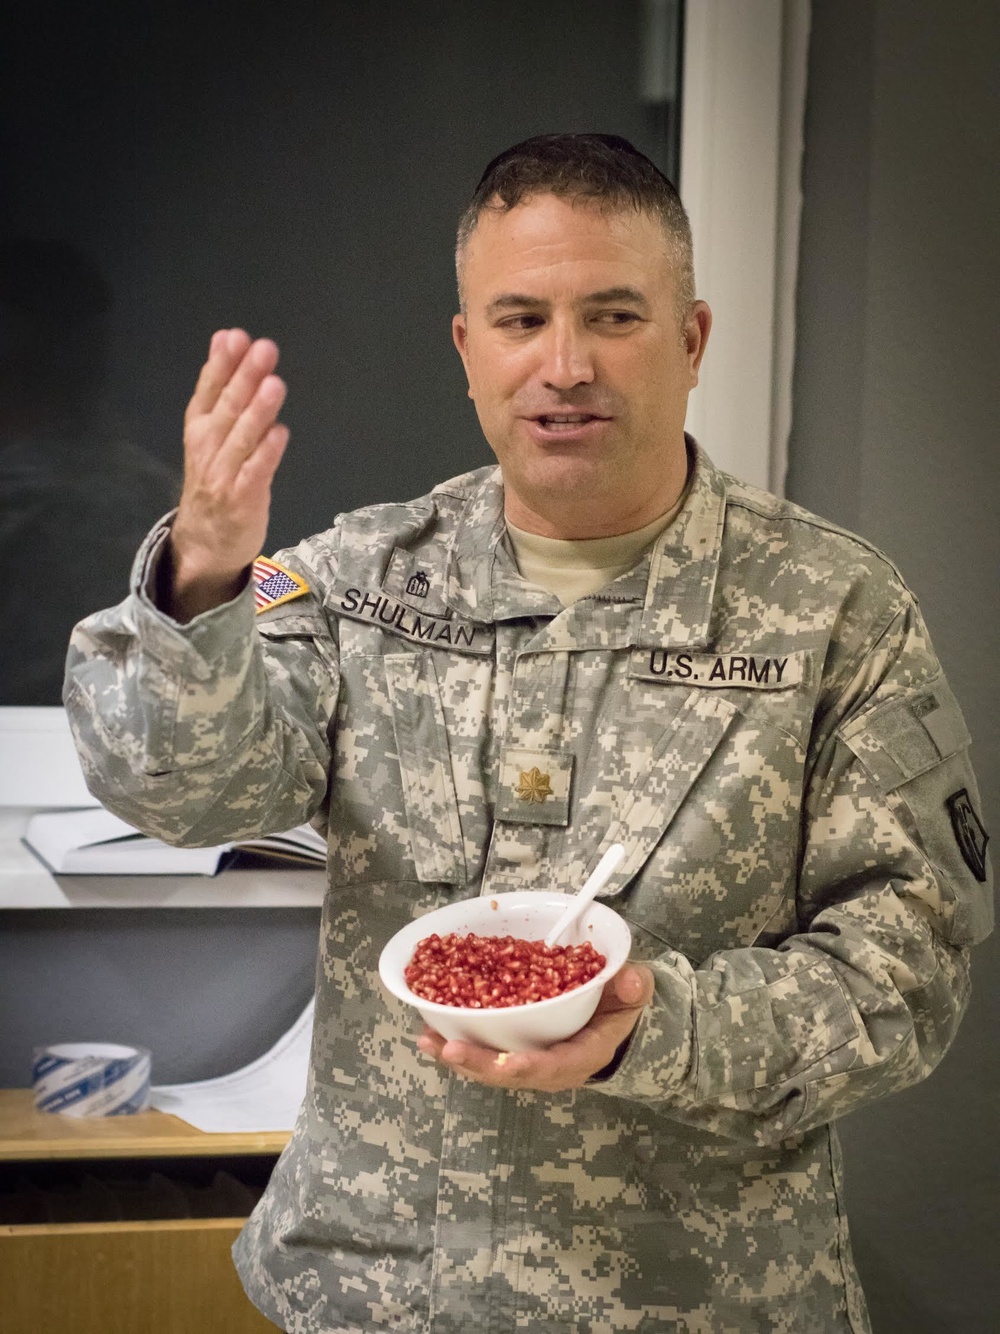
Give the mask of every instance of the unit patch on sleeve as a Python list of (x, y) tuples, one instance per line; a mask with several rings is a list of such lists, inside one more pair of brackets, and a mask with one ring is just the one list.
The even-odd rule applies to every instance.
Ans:
[(253, 562), (252, 577), (256, 615), (309, 592), (309, 585), (298, 575), (266, 557), (260, 556)]
[(986, 881), (986, 850), (989, 837), (974, 807), (966, 789), (961, 789), (946, 799), (956, 840), (962, 856), (976, 880), (982, 883)]

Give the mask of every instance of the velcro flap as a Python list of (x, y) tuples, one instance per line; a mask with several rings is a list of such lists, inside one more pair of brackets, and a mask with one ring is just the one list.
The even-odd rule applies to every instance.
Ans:
[(290, 601), (257, 613), (255, 620), (256, 629), (268, 638), (300, 637), (321, 637), (330, 632), (322, 609), (311, 595), (302, 600)]
[(889, 792), (926, 772), (971, 743), (960, 708), (943, 676), (939, 676), (930, 686), (917, 693), (888, 700), (860, 714), (841, 729), (841, 738), (865, 766), (883, 791)]

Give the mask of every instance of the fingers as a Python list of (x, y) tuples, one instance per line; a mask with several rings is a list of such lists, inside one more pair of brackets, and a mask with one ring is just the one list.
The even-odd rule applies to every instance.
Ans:
[(595, 1047), (603, 1054), (604, 1042), (595, 1044), (579, 1037), (542, 1051), (500, 1052), (473, 1043), (445, 1041), (438, 1034), (425, 1034), (418, 1041), (419, 1048), (461, 1076), (488, 1086), (554, 1092), (582, 1086), (591, 1075), (608, 1063), (617, 1045), (613, 1046), (607, 1056), (595, 1055)]
[(605, 987), (599, 1006), (590, 1022), (575, 1035), (540, 1052), (500, 1052), (469, 1042), (446, 1041), (441, 1035), (426, 1027), (418, 1040), (418, 1048), (462, 1076), (489, 1086), (555, 1092), (580, 1087), (612, 1060), (620, 1045), (628, 1038), (654, 993), (654, 980), (650, 969), (627, 964)]
[(281, 461), (289, 440), (289, 428), (283, 424), (277, 422), (269, 429), (241, 469), (241, 477), (248, 487), (255, 489), (269, 485)]
[(270, 338), (251, 341), (244, 329), (218, 330), (210, 341), (209, 355), (185, 415), (185, 474), (226, 490), (238, 482), (243, 465), (261, 449), (261, 456), (245, 481), (256, 484), (259, 475), (271, 479), (287, 440), (287, 432), (274, 432), (277, 417), (284, 403), (287, 391), (283, 380), (273, 373), (278, 359), (278, 348)]
[(174, 594), (182, 610), (200, 591), (212, 592), (223, 582), (228, 587), (260, 550), (266, 535), (273, 477), (288, 443), (289, 431), (277, 418), (286, 398), (286, 385), (274, 372), (279, 348), (268, 338), (252, 341), (244, 329), (219, 330), (211, 338), (208, 356), (184, 419), (185, 470), (184, 485), (171, 539), (174, 556)]
[(426, 1028), (417, 1043), (420, 1050), (463, 1076), (494, 1087), (525, 1088), (537, 1088), (551, 1071), (546, 1069), (545, 1052), (501, 1052), (469, 1042), (447, 1041), (433, 1030)]
[[(278, 361), (278, 347), (270, 339), (258, 339), (249, 346), (227, 381), (223, 385), (209, 414), (216, 432), (222, 439), (228, 434), (263, 391), (264, 398), (271, 402), (279, 392), (283, 400), (285, 386), (273, 373)], [(281, 406), (279, 398), (275, 411)]]
[(217, 454), (220, 465), (230, 470), (237, 468), (254, 453), (268, 436), (286, 398), (287, 386), (277, 375), (268, 374), (261, 381), (239, 416), (230, 423), (227, 409), (222, 416), (218, 407), (214, 414), (219, 432), (225, 430)]
[(230, 379), (251, 345), (249, 335), (241, 329), (217, 330), (211, 338), (208, 358), (202, 369), (193, 395), (188, 406), (186, 420), (211, 412), (216, 405), (223, 389)]
[(263, 423), (268, 427), (279, 409), (284, 396), (284, 384), (273, 374), (279, 355), (277, 345), (270, 339), (251, 340), (244, 330), (218, 330), (210, 342), (209, 357), (203, 368), (185, 415), (185, 424), (189, 427), (196, 422), (206, 427), (215, 444), (221, 443), (239, 422), (244, 426), (238, 437), (244, 441), (249, 437), (248, 425), (270, 411), (271, 417)]

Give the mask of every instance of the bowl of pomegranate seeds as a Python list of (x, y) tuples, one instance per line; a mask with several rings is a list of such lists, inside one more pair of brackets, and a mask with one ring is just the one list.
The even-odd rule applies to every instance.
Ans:
[(571, 899), (568, 895), (531, 891), (499, 894), (454, 903), (415, 919), (389, 940), (380, 956), (379, 973), (384, 986), (397, 998), (415, 1007), (428, 1025), (448, 1039), (464, 1039), (505, 1051), (540, 1049), (571, 1036), (590, 1020), (605, 984), (627, 961), (632, 938), (626, 922), (604, 903), (592, 903), (557, 945), (548, 948), (543, 940)]

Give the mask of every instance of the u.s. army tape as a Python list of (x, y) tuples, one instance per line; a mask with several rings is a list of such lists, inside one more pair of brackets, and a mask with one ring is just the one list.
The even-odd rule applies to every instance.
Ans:
[(81, 1117), (127, 1115), (143, 1110), (148, 1105), (151, 1079), (151, 1056), (149, 1050), (108, 1043), (67, 1043), (34, 1049), (32, 1086), (37, 1110)]

